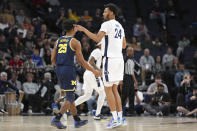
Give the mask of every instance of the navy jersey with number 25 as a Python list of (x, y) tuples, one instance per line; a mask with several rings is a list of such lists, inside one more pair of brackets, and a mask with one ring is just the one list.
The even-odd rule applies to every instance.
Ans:
[(57, 77), (60, 83), (62, 89), (66, 91), (74, 91), (76, 88), (76, 72), (74, 66), (74, 58), (75, 52), (70, 45), (73, 38), (74, 37), (72, 37), (63, 36), (59, 38), (57, 42), (56, 53), (56, 69), (55, 69)]
[(69, 37), (63, 36), (59, 38), (57, 42), (56, 58), (56, 65), (59, 66), (74, 66), (74, 58), (75, 52), (70, 45), (73, 38), (74, 37)]

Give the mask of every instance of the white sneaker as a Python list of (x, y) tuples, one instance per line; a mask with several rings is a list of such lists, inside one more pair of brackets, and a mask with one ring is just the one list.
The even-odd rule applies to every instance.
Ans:
[(65, 112), (60, 120), (63, 126), (67, 126), (67, 114)]
[(107, 128), (113, 128), (117, 127), (121, 125), (122, 124), (117, 121), (114, 121), (113, 118), (107, 126)]
[(126, 126), (127, 124), (126, 119), (124, 118), (120, 119), (118, 116), (118, 121), (122, 126)]
[(4, 110), (5, 109), (0, 109), (0, 111), (3, 115), (7, 115), (9, 113)]
[(29, 109), (28, 112), (28, 114), (32, 114), (33, 113), (31, 109)]
[(163, 113), (161, 111), (156, 114), (158, 116), (163, 116)]

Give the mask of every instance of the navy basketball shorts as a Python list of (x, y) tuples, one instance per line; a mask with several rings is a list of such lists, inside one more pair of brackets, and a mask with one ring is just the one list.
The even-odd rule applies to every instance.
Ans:
[(55, 69), (57, 77), (59, 81), (61, 89), (64, 91), (66, 91), (66, 100), (71, 101), (69, 102), (73, 102), (75, 98), (74, 95), (75, 97), (74, 93), (76, 88), (76, 72), (74, 67), (70, 66), (57, 66)]

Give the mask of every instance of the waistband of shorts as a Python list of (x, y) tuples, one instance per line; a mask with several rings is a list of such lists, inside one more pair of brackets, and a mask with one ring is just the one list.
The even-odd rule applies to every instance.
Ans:
[(123, 59), (123, 57), (110, 57), (102, 56), (102, 58), (115, 59)]

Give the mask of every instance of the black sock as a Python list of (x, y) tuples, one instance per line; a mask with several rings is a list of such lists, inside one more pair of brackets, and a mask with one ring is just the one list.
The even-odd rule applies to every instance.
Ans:
[(58, 113), (55, 118), (58, 120), (60, 120), (62, 116), (62, 114), (60, 113)]
[(77, 115), (72, 117), (74, 118), (73, 119), (76, 121), (80, 121), (81, 120), (79, 116)]

